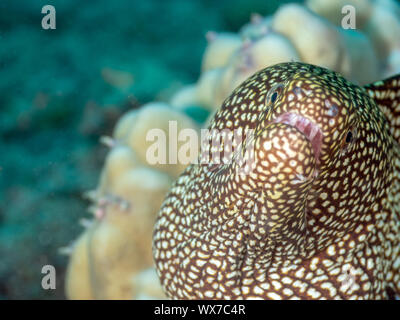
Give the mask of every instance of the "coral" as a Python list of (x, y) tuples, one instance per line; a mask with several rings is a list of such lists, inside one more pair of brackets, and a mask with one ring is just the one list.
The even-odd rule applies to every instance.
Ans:
[(239, 36), (233, 33), (218, 33), (209, 31), (206, 36), (208, 41), (208, 45), (203, 56), (202, 67), (203, 72), (216, 68), (225, 66), (228, 62), (233, 53), (241, 46), (241, 40)]
[[(176, 126), (177, 133), (186, 128), (194, 129), (198, 130), (196, 123), (190, 118), (181, 112), (173, 109), (168, 105), (164, 103), (150, 103), (143, 106), (138, 112), (135, 123), (131, 126), (124, 142), (132, 149), (135, 151), (141, 163), (148, 165), (159, 170), (167, 173), (173, 177), (177, 177), (183, 170), (187, 164), (175, 163), (177, 164), (158, 164), (150, 165), (147, 156), (148, 149), (154, 142), (147, 138), (150, 129), (155, 129), (163, 131), (167, 138), (170, 131), (170, 121), (176, 121), (177, 127)], [(170, 151), (176, 153), (182, 145), (186, 143), (185, 141), (177, 141), (176, 149), (170, 143), (169, 139), (167, 139), (166, 152), (166, 161), (169, 162)], [(173, 138), (178, 140), (178, 137)]]
[(152, 265), (151, 250), (150, 252), (152, 228), (155, 214), (158, 210), (165, 195), (171, 184), (171, 178), (166, 174), (150, 168), (140, 167), (133, 169), (128, 169), (113, 186), (95, 197), (97, 204), (95, 210), (102, 212), (96, 214), (96, 219), (87, 228), (83, 234), (72, 246), (72, 252), (67, 274), (66, 285), (67, 296), (72, 299), (130, 299), (136, 292), (135, 284), (129, 280), (138, 272)]
[(66, 277), (67, 278), (65, 290), (66, 292), (66, 296), (71, 299), (75, 299), (84, 300), (93, 299), (95, 294), (92, 288), (91, 284), (91, 280), (89, 258), (89, 248), (90, 232), (84, 232), (74, 243), (72, 252), (70, 258), (69, 265), (67, 270)]
[(239, 51), (237, 51), (230, 61), (230, 64), (221, 71), (216, 81), (213, 105), (219, 107), (226, 97), (241, 83), (252, 74), (266, 66), (275, 64), (280, 62), (291, 61), (297, 61), (300, 59), (296, 50), (287, 38), (275, 32), (270, 32), (254, 41), (245, 41)]
[(283, 35), (276, 32), (269, 32), (269, 33), (259, 38), (255, 41), (250, 43), (245, 49), (244, 56), (248, 55), (247, 59), (249, 64), (251, 65), (251, 74), (252, 74), (266, 66), (272, 65), (283, 62), (292, 61), (296, 61), (300, 60), (299, 54), (291, 42), (285, 37)]
[(131, 127), (135, 121), (137, 117), (137, 110), (130, 110), (121, 116), (121, 117), (118, 121), (113, 131), (113, 138), (118, 141), (122, 141), (127, 139), (126, 138)]
[(391, 0), (365, 0), (348, 2), (356, 8), (356, 22), (357, 30), (343, 29), (340, 22), (343, 17), (341, 9), (345, 2), (341, 0), (325, 1), (315, 1), (309, 0), (306, 6), (295, 3), (282, 5), (274, 14), (264, 17), (258, 14), (253, 14), (250, 22), (242, 27), (238, 34), (209, 32), (207, 36), (209, 43), (204, 53), (200, 77), (196, 83), (178, 92), (171, 101), (171, 105), (180, 109), (186, 105), (199, 105), (212, 111), (217, 109), (229, 94), (250, 75), (264, 68), (281, 62), (302, 61), (325, 67), (340, 73), (349, 80), (362, 85), (372, 82), (397, 70), (399, 64), (395, 54), (399, 47), (400, 6)]
[(290, 39), (295, 47), (298, 51), (303, 62), (311, 63), (341, 72), (345, 75), (349, 75), (349, 56), (343, 39), (338, 28), (325, 19), (316, 15), (306, 8), (298, 4), (290, 4), (282, 7), (277, 11), (273, 18), (272, 27), (277, 31), (281, 33)]
[(215, 101), (216, 97), (216, 86), (221, 82), (220, 78), (222, 73), (224, 69), (220, 68), (216, 68), (202, 73), (202, 74), (198, 81), (196, 88), (196, 102), (211, 110), (217, 109), (219, 103)]
[(356, 18), (356, 28), (359, 29), (364, 27), (371, 15), (373, 11), (372, 4), (373, 1), (369, 0), (307, 0), (306, 3), (307, 7), (317, 14), (327, 19), (334, 24), (339, 26), (343, 18), (342, 8), (347, 5), (351, 5), (355, 8)]
[(102, 193), (107, 192), (107, 189), (113, 189), (118, 183), (119, 179), (125, 175), (128, 171), (138, 166), (139, 162), (135, 153), (131, 148), (125, 145), (119, 144), (111, 148), (109, 153), (106, 158), (103, 172), (102, 173), (100, 181), (99, 192)]
[(197, 103), (196, 96), (196, 87), (193, 83), (192, 85), (188, 85), (182, 88), (177, 92), (174, 94), (170, 101), (170, 105), (175, 108), (178, 108), (183, 107)]
[(242, 39), (247, 40), (257, 40), (257, 39), (262, 37), (267, 34), (270, 30), (271, 26), (271, 17), (267, 16), (268, 17), (263, 17), (260, 15), (255, 13), (251, 15), (250, 23), (246, 24), (240, 29), (239, 33)]
[[(177, 120), (177, 130), (187, 128), (198, 130), (197, 126), (193, 120), (183, 112), (175, 110), (164, 103), (150, 103), (137, 110), (129, 111), (118, 122), (114, 130), (114, 137), (103, 137), (102, 141), (110, 148), (101, 175), (98, 187), (86, 195), (92, 202), (90, 210), (94, 215), (94, 220), (86, 224), (87, 228), (78, 240), (70, 246), (71, 256), (66, 277), (66, 293), (69, 299), (129, 299), (135, 296), (150, 296), (154, 294), (142, 288), (152, 278), (145, 274), (141, 276), (137, 275), (143, 270), (152, 266), (151, 245), (151, 236), (155, 216), (173, 180), (187, 165), (181, 164), (150, 165), (146, 159), (146, 151), (151, 144), (146, 141), (147, 132), (153, 128), (165, 130), (167, 140), (169, 136), (169, 121)], [(154, 295), (160, 297), (156, 289)], [(182, 144), (178, 141), (178, 147)], [(142, 294), (142, 290), (147, 292)]]
[(378, 56), (382, 59), (388, 56), (393, 49), (400, 49), (400, 5), (393, 1), (389, 1), (376, 1), (374, 3), (371, 15), (364, 29), (371, 39), (372, 40), (377, 51)]
[(136, 288), (137, 294), (133, 296), (133, 299), (144, 300), (153, 299), (151, 300), (158, 299), (165, 299), (166, 297), (163, 291), (157, 274), (154, 267), (146, 269), (135, 276), (132, 280), (133, 284)]
[(371, 83), (379, 78), (380, 73), (379, 70), (380, 66), (374, 48), (370, 39), (362, 32), (354, 30), (342, 30), (341, 28), (340, 32), (345, 42), (350, 61), (349, 65), (349, 69), (346, 70), (346, 74), (348, 75), (348, 79), (356, 83)]

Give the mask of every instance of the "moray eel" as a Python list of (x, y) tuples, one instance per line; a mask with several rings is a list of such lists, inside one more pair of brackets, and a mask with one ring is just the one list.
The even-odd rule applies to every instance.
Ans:
[[(248, 171), (239, 170), (244, 161), (232, 161), (228, 163), (191, 164), (176, 181), (166, 198), (157, 217), (153, 237), (153, 254), (158, 274), (165, 292), (172, 299), (391, 299), (400, 293), (400, 77), (398, 76), (363, 87), (352, 84), (337, 73), (317, 66), (294, 62), (275, 65), (256, 73), (240, 85), (224, 102), (210, 123), (210, 129), (242, 130), (254, 134), (245, 134), (242, 143), (235, 145), (233, 155), (242, 154), (250, 158), (252, 149), (254, 161), (247, 163)], [(253, 146), (248, 152), (244, 147), (250, 140)]]

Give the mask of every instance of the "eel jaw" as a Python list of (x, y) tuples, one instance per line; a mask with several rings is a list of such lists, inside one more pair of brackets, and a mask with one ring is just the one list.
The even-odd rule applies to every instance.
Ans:
[(310, 120), (306, 118), (299, 114), (295, 113), (287, 112), (277, 117), (273, 122), (278, 123), (286, 124), (296, 128), (298, 130), (311, 142), (314, 152), (315, 158), (318, 165), (319, 161), (319, 157), (321, 152), (323, 135), (321, 130), (319, 126)]

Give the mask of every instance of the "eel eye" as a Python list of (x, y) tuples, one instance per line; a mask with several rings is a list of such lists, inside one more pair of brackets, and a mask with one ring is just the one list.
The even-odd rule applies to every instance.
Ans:
[(270, 101), (271, 99), (272, 104), (273, 103), (276, 101), (278, 94), (278, 93), (276, 90), (271, 96)]
[(356, 127), (352, 127), (347, 133), (345, 137), (342, 141), (342, 152), (348, 151), (354, 142), (357, 138), (357, 129)]
[(353, 140), (353, 135), (352, 131), (348, 131), (347, 135), (346, 136), (345, 142), (347, 143), (351, 143)]
[(276, 84), (270, 89), (267, 95), (267, 104), (271, 104), (275, 103), (275, 102), (279, 96), (283, 89), (283, 85), (281, 84)]

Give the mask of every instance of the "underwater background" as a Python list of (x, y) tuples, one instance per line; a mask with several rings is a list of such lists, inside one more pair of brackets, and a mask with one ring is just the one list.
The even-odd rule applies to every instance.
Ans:
[[(303, 61), (329, 67), (356, 83), (365, 84), (400, 72), (400, 3), (394, 0), (330, 1), (307, 0), (307, 9), (302, 1), (240, 0), (148, 0), (92, 1), (64, 0), (49, 1), (1, 0), (0, 6), (0, 299), (33, 299), (163, 297), (148, 289), (158, 280), (151, 268), (151, 230), (154, 218), (166, 190), (181, 171), (181, 167), (138, 170), (122, 191), (122, 178), (118, 178), (121, 194), (128, 188), (145, 202), (128, 210), (131, 221), (126, 223), (115, 211), (115, 204), (122, 205), (117, 192), (111, 198), (109, 191), (118, 189), (107, 175), (121, 173), (125, 167), (130, 175), (137, 166), (142, 169), (147, 165), (129, 157), (144, 152), (146, 146), (142, 140), (145, 126), (175, 118), (193, 128), (205, 127), (208, 119), (235, 86), (257, 70), (280, 61)], [(362, 32), (342, 32), (339, 26), (342, 15), (339, 10), (346, 2), (357, 3), (357, 16)], [(56, 10), (56, 29), (42, 29), (43, 5), (53, 5)], [(53, 265), (56, 271), (56, 289), (42, 289), (43, 265)], [(135, 269), (135, 283), (110, 289), (110, 283), (121, 275), (132, 278), (130, 267)], [(131, 238), (129, 227), (133, 219), (147, 222), (143, 244), (146, 248), (140, 248), (140, 233), (133, 226)], [(97, 236), (97, 252), (82, 252), (91, 232)], [(302, 4), (282, 9), (271, 32), (271, 17), (287, 3)], [(130, 133), (121, 138), (126, 126), (132, 126)], [(106, 210), (103, 201), (108, 202), (108, 220), (103, 218)], [(137, 214), (139, 210), (151, 212), (144, 218)], [(298, 15), (299, 23), (290, 18), (290, 14)], [(129, 246), (126, 237), (133, 241), (136, 247)], [(143, 180), (150, 183), (140, 189)], [(111, 229), (100, 228), (114, 223)], [(139, 261), (146, 261), (146, 269)]]
[[(81, 195), (96, 185), (107, 149), (98, 142), (100, 136), (109, 134), (119, 116), (126, 110), (169, 95), (173, 89), (196, 80), (199, 76), (201, 59), (206, 44), (205, 33), (210, 30), (236, 31), (248, 20), (251, 13), (267, 14), (275, 10), (283, 1), (248, 0), (230, 1), (195, 0), (95, 1), (61, 0), (55, 1), (1, 0), (0, 5), (0, 237), (0, 299), (64, 299), (64, 275), (68, 259), (58, 251), (76, 237), (83, 229), (77, 222), (85, 213), (89, 202)], [(42, 265), (53, 264), (57, 271), (57, 290), (42, 290)], [(45, 30), (41, 28), (42, 6), (50, 4), (56, 8), (56, 30)], [(107, 81), (107, 71), (121, 72), (127, 79), (121, 85)]]

